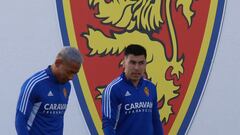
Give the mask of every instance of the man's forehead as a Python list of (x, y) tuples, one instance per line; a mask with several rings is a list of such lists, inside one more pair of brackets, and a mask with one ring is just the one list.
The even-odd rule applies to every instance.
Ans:
[(125, 57), (125, 58), (129, 60), (138, 61), (145, 61), (146, 59), (144, 55), (133, 55), (131, 54)]
[(76, 70), (80, 68), (81, 66), (82, 65), (75, 62), (67, 62), (63, 64), (69, 69), (72, 70)]

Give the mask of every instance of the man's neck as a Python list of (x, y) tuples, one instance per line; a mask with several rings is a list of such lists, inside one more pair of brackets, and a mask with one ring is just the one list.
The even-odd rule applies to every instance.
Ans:
[(54, 64), (53, 63), (50, 67), (51, 70), (54, 76), (56, 76), (56, 68)]
[(135, 81), (131, 80), (132, 84), (136, 87), (138, 86), (139, 80)]
[(58, 75), (56, 67), (55, 63), (54, 65), (53, 63), (50, 67), (51, 70), (53, 74), (53, 76), (58, 80), (56, 81), (60, 81), (58, 79)]

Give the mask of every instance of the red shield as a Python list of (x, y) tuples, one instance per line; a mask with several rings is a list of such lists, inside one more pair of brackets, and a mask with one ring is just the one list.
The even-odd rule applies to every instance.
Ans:
[(195, 1), (191, 0), (187, 1), (177, 0), (99, 0), (63, 0), (57, 2), (60, 27), (64, 45), (78, 48), (84, 56), (84, 63), (78, 75), (74, 80), (74, 84), (80, 105), (91, 134), (103, 134), (101, 127), (101, 94), (106, 85), (119, 75), (122, 71), (121, 62), (123, 56), (122, 52), (128, 44), (139, 44), (145, 47), (148, 55), (147, 60), (148, 61), (146, 73), (148, 78), (157, 86), (159, 109), (164, 128), (165, 134), (183, 134), (187, 132), (202, 96), (213, 58), (219, 33), (224, 5), (225, 1), (209, 0), (205, 0)]

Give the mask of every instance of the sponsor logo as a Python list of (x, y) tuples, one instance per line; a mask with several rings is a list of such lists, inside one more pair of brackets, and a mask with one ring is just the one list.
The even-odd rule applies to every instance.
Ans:
[(44, 107), (45, 110), (55, 110), (53, 111), (57, 110), (55, 111), (60, 110), (66, 110), (67, 106), (67, 104), (45, 104)]
[(125, 104), (124, 108), (125, 114), (130, 114), (144, 112), (152, 112), (152, 108), (153, 106), (152, 102), (137, 102), (133, 103)]
[(65, 111), (67, 107), (67, 104), (48, 104), (48, 103), (44, 105), (44, 108), (43, 113), (50, 114), (63, 114)]

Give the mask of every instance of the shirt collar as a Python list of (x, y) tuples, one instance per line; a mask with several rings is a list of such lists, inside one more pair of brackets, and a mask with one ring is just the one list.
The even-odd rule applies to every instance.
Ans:
[(46, 69), (47, 74), (49, 75), (50, 79), (57, 83), (58, 83), (58, 81), (56, 77), (53, 73), (51, 67), (51, 65), (49, 65)]

